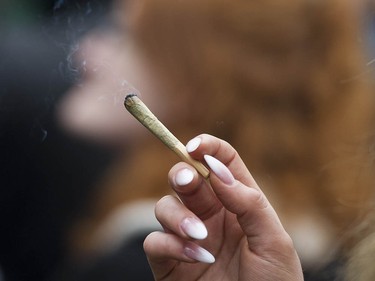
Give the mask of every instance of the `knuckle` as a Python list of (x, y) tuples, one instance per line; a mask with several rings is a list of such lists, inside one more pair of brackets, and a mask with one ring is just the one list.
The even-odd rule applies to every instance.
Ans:
[(247, 197), (249, 202), (251, 202), (251, 205), (254, 210), (260, 210), (265, 209), (270, 207), (270, 204), (267, 199), (263, 192), (255, 188), (251, 187), (250, 186), (247, 190)]
[(293, 241), (289, 235), (285, 232), (284, 233), (280, 239), (280, 244), (283, 249), (288, 250), (293, 249), (294, 251), (294, 245)]
[(274, 249), (278, 252), (284, 256), (289, 257), (295, 254), (295, 249), (293, 241), (289, 234), (284, 231), (284, 232), (277, 236), (277, 238), (275, 238), (272, 244), (274, 245)]

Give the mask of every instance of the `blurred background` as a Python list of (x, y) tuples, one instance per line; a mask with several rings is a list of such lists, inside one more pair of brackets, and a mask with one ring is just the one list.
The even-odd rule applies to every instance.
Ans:
[[(71, 58), (82, 37), (94, 29), (106, 30), (111, 28), (109, 13), (111, 1), (5, 1), (0, 1), (0, 143), (1, 151), (0, 168), (0, 280), (74, 280), (75, 276), (80, 276), (75, 280), (112, 280), (107, 276), (94, 275), (90, 278), (81, 272), (66, 273), (70, 263), (68, 230), (79, 217), (84, 216), (89, 201), (103, 175), (114, 159), (116, 149), (74, 135), (63, 129), (56, 113), (58, 104), (72, 86), (80, 83), (79, 70), (74, 66)], [(139, 241), (136, 251), (142, 252), (142, 241)], [(84, 264), (82, 272), (89, 271)], [(127, 266), (125, 262), (116, 267)], [(147, 273), (147, 266), (141, 270)]]
[(151, 231), (159, 228), (153, 216), (153, 205), (159, 197), (170, 192), (167, 183), (167, 171), (178, 159), (155, 140), (127, 114), (122, 105), (124, 96), (133, 92), (138, 93), (162, 121), (185, 143), (197, 134), (205, 132), (224, 138), (236, 147), (274, 205), (295, 242), (303, 263), (306, 280), (333, 280), (347, 258), (347, 250), (367, 233), (367, 227), (360, 223), (368, 209), (373, 207), (373, 132), (374, 126), (373, 75), (375, 54), (374, 7), (372, 1), (318, 1), (313, 5), (311, 1), (250, 3), (230, 3), (232, 9), (227, 10), (230, 1), (150, 1), (146, 0), (90, 1), (67, 0), (45, 1), (2, 1), (0, 5), (0, 281), (44, 280), (153, 280), (142, 247), (143, 238)]

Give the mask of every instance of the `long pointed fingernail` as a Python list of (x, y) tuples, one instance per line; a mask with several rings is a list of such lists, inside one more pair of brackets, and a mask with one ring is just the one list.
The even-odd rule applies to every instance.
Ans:
[(204, 239), (207, 237), (208, 233), (206, 228), (204, 224), (199, 220), (195, 218), (186, 218), (182, 221), (181, 226), (182, 230), (190, 237), (194, 239), (200, 239), (198, 240)]
[(215, 257), (209, 252), (203, 248), (193, 243), (189, 243), (184, 249), (184, 252), (186, 256), (197, 261), (205, 263), (214, 263), (215, 261)]
[(215, 158), (209, 155), (204, 155), (204, 158), (206, 162), (213, 172), (219, 177), (222, 182), (228, 185), (230, 185), (234, 183), (235, 182), (235, 178), (234, 177), (228, 168), (221, 162)]
[(194, 138), (187, 143), (186, 148), (187, 152), (191, 153), (192, 152), (196, 150), (199, 146), (201, 142), (201, 138), (197, 137), (195, 138)]

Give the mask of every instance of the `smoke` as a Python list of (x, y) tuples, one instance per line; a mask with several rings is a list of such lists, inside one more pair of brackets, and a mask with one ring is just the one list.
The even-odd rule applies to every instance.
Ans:
[[(65, 67), (62, 64), (61, 69), (62, 75), (70, 76), (75, 85), (81, 87), (90, 87), (90, 85), (95, 84), (105, 85), (107, 86), (102, 88), (102, 93), (96, 97), (97, 101), (104, 102), (111, 102), (115, 105), (122, 104), (125, 96), (130, 93), (140, 94), (138, 90), (122, 76), (122, 72), (119, 68), (118, 64), (114, 64), (115, 56), (106, 57), (106, 54), (98, 53), (94, 49), (99, 48), (95, 38), (92, 43), (90, 39), (86, 39), (86, 44), (79, 42), (72, 44), (69, 54), (67, 56)], [(111, 53), (115, 54), (119, 51), (108, 46), (107, 53)], [(103, 40), (107, 40), (106, 37), (112, 35), (104, 35)], [(114, 42), (108, 42), (109, 46)], [(121, 56), (117, 59), (121, 60)]]
[[(109, 10), (111, 6), (111, 1), (103, 3), (103, 1), (87, 1), (82, 3), (78, 1), (71, 2), (62, 0), (58, 0), (54, 2), (53, 11), (53, 30), (46, 26), (46, 33), (57, 32), (58, 36), (55, 40), (55, 44), (65, 55), (65, 60), (59, 62), (57, 69), (59, 74), (62, 78), (79, 87), (84, 87), (94, 79), (97, 81), (103, 80), (109, 87), (97, 100), (101, 102), (112, 102), (116, 106), (119, 102), (123, 103), (123, 98), (130, 92), (139, 93), (121, 74), (113, 65), (113, 61), (100, 55), (96, 55), (92, 49), (96, 48), (97, 42), (90, 42), (91, 39), (87, 39), (91, 33), (97, 33), (102, 35), (104, 40), (114, 32), (113, 24), (110, 18)], [(84, 39), (86, 43), (83, 43)]]

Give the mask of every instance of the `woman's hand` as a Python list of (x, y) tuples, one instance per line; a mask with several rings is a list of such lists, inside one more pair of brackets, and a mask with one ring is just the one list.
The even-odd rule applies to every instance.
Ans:
[(238, 154), (232, 146), (224, 141), (209, 135), (200, 135), (188, 143), (187, 149), (192, 157), (206, 163), (211, 171), (209, 181), (202, 178), (192, 167), (185, 163), (179, 163), (170, 170), (169, 177), (170, 184), (179, 197), (165, 196), (157, 204), (155, 211), (157, 217), (166, 232), (153, 232), (144, 241), (144, 248), (147, 255), (156, 280), (273, 280), (303, 280), (300, 262), (291, 240), (281, 224), (276, 213), (258, 186)]

